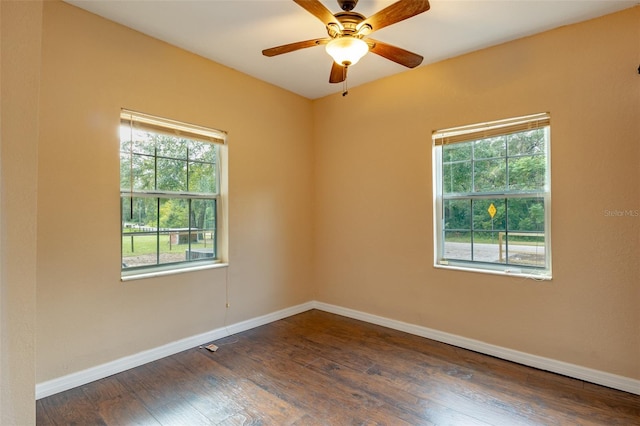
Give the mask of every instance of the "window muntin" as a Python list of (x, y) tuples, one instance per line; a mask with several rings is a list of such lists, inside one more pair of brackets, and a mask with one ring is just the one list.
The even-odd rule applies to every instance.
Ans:
[(132, 274), (148, 273), (154, 270), (178, 269), (209, 263), (217, 263), (219, 259), (218, 247), (220, 215), (220, 147), (224, 142), (224, 133), (213, 130), (124, 110), (121, 114), (120, 151), (121, 231), (122, 277)]
[(550, 230), (550, 204), (549, 117), (546, 113), (538, 115), (434, 132), (434, 196), (435, 264), (439, 266), (551, 276)]

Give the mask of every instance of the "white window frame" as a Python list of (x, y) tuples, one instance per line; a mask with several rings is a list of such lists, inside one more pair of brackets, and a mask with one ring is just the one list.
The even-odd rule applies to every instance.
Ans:
[[(190, 124), (138, 112), (122, 108), (120, 116), (121, 133), (125, 127), (132, 134), (136, 131), (172, 136), (185, 140), (215, 144), (217, 151), (215, 166), (215, 176), (216, 188), (211, 192), (168, 191), (156, 188), (144, 189), (134, 188), (133, 177), (127, 188), (121, 183), (120, 193), (121, 237), (121, 279), (124, 281), (219, 267), (227, 265), (226, 257), (227, 253), (226, 198), (227, 191), (226, 154), (227, 134), (223, 131)], [(167, 263), (160, 263), (159, 254), (155, 264), (141, 265), (130, 267), (125, 266), (125, 259), (123, 255), (124, 233), (126, 218), (123, 217), (123, 202), (130, 202), (135, 198), (154, 198), (159, 204), (161, 200), (176, 199), (187, 200), (189, 207), (194, 200), (209, 200), (215, 203), (215, 213), (212, 247), (214, 256), (201, 259), (193, 259), (191, 254), (183, 260)], [(167, 233), (158, 225), (154, 231), (158, 240)], [(189, 253), (194, 253), (191, 249), (192, 229), (189, 225), (188, 239)], [(155, 162), (162, 157), (156, 153), (148, 156)], [(121, 162), (126, 156), (121, 150)], [(193, 160), (188, 159), (181, 160), (188, 164)], [(135, 154), (131, 153), (130, 162)]]
[[(551, 170), (550, 135), (550, 116), (547, 112), (472, 125), (432, 131), (432, 140), (434, 244), (434, 267), (438, 268), (519, 276), (543, 280), (550, 280), (552, 275), (551, 250)], [(515, 263), (509, 264), (508, 258), (500, 256), (500, 261), (483, 261), (449, 258), (445, 256), (444, 204), (443, 199), (450, 196), (443, 195), (443, 169), (442, 146), (450, 144), (477, 142), (488, 138), (522, 132), (534, 129), (543, 129), (545, 136), (545, 181), (543, 190), (525, 192), (509, 191), (506, 187), (504, 191), (490, 192), (473, 192), (457, 196), (463, 200), (498, 198), (510, 199), (535, 197), (543, 199), (544, 209), (544, 266), (533, 266)], [(473, 223), (470, 229), (473, 236)], [(502, 254), (502, 245), (500, 244), (500, 254)], [(505, 162), (509, 154), (505, 153)]]

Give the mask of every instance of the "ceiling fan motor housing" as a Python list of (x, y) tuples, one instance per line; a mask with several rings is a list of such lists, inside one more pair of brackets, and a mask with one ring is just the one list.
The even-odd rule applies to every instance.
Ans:
[(350, 11), (354, 9), (358, 1), (359, 0), (338, 0), (338, 3), (343, 11)]
[[(340, 36), (363, 36), (367, 34), (366, 32), (359, 32), (359, 24), (366, 19), (364, 16), (356, 12), (339, 12), (334, 15), (342, 26), (341, 30), (337, 25), (331, 23), (327, 25), (328, 34), (333, 38)], [(366, 29), (371, 29), (368, 25)]]

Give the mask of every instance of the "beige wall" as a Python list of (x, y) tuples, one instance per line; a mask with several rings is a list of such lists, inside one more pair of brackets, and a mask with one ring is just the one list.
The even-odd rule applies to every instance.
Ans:
[[(28, 143), (17, 148), (27, 158), (38, 157), (38, 162), (6, 169), (4, 52), (3, 56), (2, 223), (2, 351), (3, 384), (8, 341), (36, 326), (36, 382), (42, 382), (187, 337), (314, 299), (628, 377), (640, 379), (640, 288), (640, 218), (605, 216), (604, 210), (640, 209), (639, 94), (639, 8), (473, 53), (350, 90), (349, 97), (333, 96), (311, 102), (62, 3), (46, 1), (43, 14), (39, 144), (33, 141), (38, 116), (24, 116)], [(433, 129), (548, 110), (552, 115), (552, 160), (554, 280), (547, 282), (433, 269), (430, 133)], [(230, 226), (229, 309), (225, 320), (225, 268), (126, 283), (119, 282), (118, 144), (116, 127), (121, 106), (229, 131)], [(18, 280), (26, 304), (13, 328), (4, 322), (11, 261), (26, 268)], [(35, 196), (27, 197), (24, 211), (7, 204), (6, 185), (23, 177), (29, 189), (37, 188), (37, 241), (28, 235), (35, 230)], [(20, 399), (27, 420), (32, 413), (33, 377), (16, 381), (29, 393)], [(33, 350), (27, 344), (19, 370), (33, 375)], [(31, 88), (19, 98), (32, 110), (38, 89)], [(33, 270), (37, 272), (37, 324), (33, 318)], [(7, 237), (29, 258), (7, 252)], [(26, 228), (27, 239), (17, 241), (15, 231)], [(2, 3), (3, 50), (7, 15)], [(40, 37), (39, 29), (30, 29), (32, 44)], [(38, 61), (31, 55), (26, 59), (37, 73)]]
[(1, 72), (0, 139), (0, 425), (26, 425), (35, 423), (35, 339), (36, 307), (35, 303), (36, 285), (36, 214), (38, 123), (38, 102), (40, 70), (42, 3), (38, 1), (24, 2), (2, 1), (0, 7)]
[[(311, 102), (61, 2), (46, 2), (44, 7), (40, 144), (38, 154), (38, 185), (37, 383), (45, 381), (191, 336), (311, 300), (311, 164)], [(230, 237), (228, 279), (231, 306), (225, 319), (225, 268), (122, 283), (120, 279), (118, 116), (122, 107), (229, 131), (229, 228)]]
[[(606, 217), (605, 210), (640, 210), (640, 50), (640, 6), (623, 12), (479, 51), (350, 90), (348, 97), (333, 96), (314, 102), (316, 188), (315, 207), (317, 300), (468, 337), (488, 343), (640, 380), (640, 217)], [(431, 130), (546, 111), (551, 113), (553, 281), (537, 282), (529, 279), (433, 269)]]

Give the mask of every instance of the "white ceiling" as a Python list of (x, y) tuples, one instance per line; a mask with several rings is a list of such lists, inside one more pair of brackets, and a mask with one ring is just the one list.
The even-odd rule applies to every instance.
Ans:
[[(314, 47), (270, 58), (261, 55), (263, 49), (293, 42), (323, 37), (327, 35), (324, 24), (291, 0), (65, 0), (69, 3), (257, 78), (311, 99), (342, 91), (342, 85), (328, 83), (331, 60), (322, 46)], [(371, 37), (425, 56), (422, 66), (469, 52), (561, 26), (582, 21), (637, 5), (640, 0), (430, 0), (431, 10), (376, 32)], [(374, 54), (369, 54), (350, 69), (348, 81), (350, 87), (409, 70)], [(354, 11), (368, 17), (396, 0), (360, 0)], [(334, 13), (341, 11), (335, 0), (322, 0), (323, 4)]]

